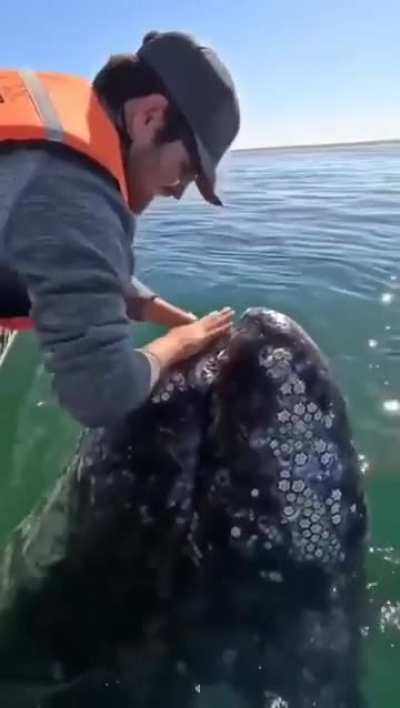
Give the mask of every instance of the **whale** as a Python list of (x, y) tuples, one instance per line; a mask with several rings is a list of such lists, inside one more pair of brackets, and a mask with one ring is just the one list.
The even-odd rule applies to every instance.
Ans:
[[(228, 704), (278, 708), (339, 707), (358, 708), (365, 705), (361, 689), (362, 641), (368, 513), (363, 464), (355, 444), (347, 404), (331, 365), (309, 334), (290, 316), (261, 306), (245, 309), (229, 335), (204, 353), (165, 373), (146, 404), (111, 429), (83, 430), (71, 460), (44, 500), (15, 531), (2, 553), (0, 568), (0, 686), (29, 684), (40, 696), (40, 706), (120, 705), (151, 706), (198, 706), (202, 694), (229, 696)], [(9, 625), (19, 626), (21, 638), (10, 652)]]

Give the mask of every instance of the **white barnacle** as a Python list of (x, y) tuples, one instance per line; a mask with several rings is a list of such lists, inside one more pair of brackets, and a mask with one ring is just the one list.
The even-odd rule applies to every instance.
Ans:
[(266, 446), (267, 444), (267, 440), (263, 434), (264, 433), (256, 432), (250, 436), (249, 440), (249, 444), (251, 448), (256, 449), (260, 449)]
[(292, 503), (296, 502), (297, 497), (296, 494), (292, 493), (288, 493), (286, 496), (286, 500), (290, 503)]
[(322, 439), (317, 439), (314, 444), (314, 448), (317, 453), (321, 454), (325, 452), (327, 447), (326, 442)]
[(288, 422), (290, 419), (290, 412), (285, 409), (284, 409), (279, 412), (277, 417), (278, 417), (279, 422), (284, 423)]
[(241, 537), (242, 532), (240, 528), (241, 527), (235, 526), (231, 528), (231, 534), (232, 538), (237, 539)]
[(255, 488), (251, 490), (251, 497), (255, 498), (259, 497), (260, 491), (259, 493), (259, 489)]
[(301, 394), (305, 393), (305, 385), (303, 381), (299, 379), (294, 383), (294, 392), (297, 394)]
[(327, 429), (329, 429), (331, 428), (333, 424), (334, 416), (331, 412), (324, 417), (324, 424)]
[(285, 361), (274, 362), (274, 365), (268, 368), (268, 372), (271, 378), (276, 381), (282, 380), (286, 380), (289, 370), (289, 364)]
[(337, 502), (333, 504), (330, 510), (330, 511), (332, 515), (336, 514), (340, 512), (340, 503), (337, 503)]
[(264, 516), (259, 516), (257, 522), (258, 527), (263, 533), (268, 534), (270, 529), (270, 526), (268, 518)]
[(308, 529), (310, 526), (310, 520), (306, 518), (302, 518), (299, 523), (300, 528), (303, 529)]
[(170, 396), (168, 392), (164, 391), (161, 395), (161, 399), (164, 401), (168, 401), (170, 398)]
[(315, 556), (318, 558), (322, 558), (323, 557), (323, 553), (322, 549), (318, 548), (315, 552)]
[(302, 535), (305, 539), (309, 539), (311, 536), (311, 531), (308, 529), (304, 529), (306, 530), (302, 531)]
[(320, 421), (322, 417), (322, 413), (318, 408), (315, 413), (314, 418), (316, 421)]
[(292, 490), (297, 493), (299, 493), (303, 492), (305, 487), (305, 482), (304, 484), (303, 480), (295, 480), (292, 484)]
[(271, 571), (268, 573), (268, 577), (271, 582), (274, 582), (279, 583), (283, 581), (283, 577), (281, 573), (278, 571)]
[(274, 350), (273, 355), (276, 360), (291, 362), (293, 358), (292, 353), (288, 350), (284, 348), (278, 348)]
[(311, 537), (311, 542), (315, 544), (317, 544), (319, 540), (319, 536), (317, 534), (313, 534)]
[(333, 500), (337, 501), (341, 500), (342, 496), (342, 494), (341, 490), (337, 489), (333, 490), (331, 495)]
[(341, 523), (341, 518), (340, 514), (337, 514), (332, 517), (332, 521), (334, 525), (337, 525)]
[(314, 523), (311, 527), (311, 531), (316, 534), (319, 534), (321, 531), (322, 530), (320, 524), (316, 523)]
[(283, 492), (287, 492), (290, 488), (290, 484), (288, 480), (284, 479), (278, 483), (278, 486), (279, 490)]
[(326, 530), (324, 530), (321, 535), (321, 537), (323, 540), (327, 540), (329, 537), (329, 532)]
[(272, 526), (271, 529), (271, 533), (276, 542), (282, 542), (283, 540), (282, 534), (280, 530), (276, 527)]
[(302, 434), (306, 432), (306, 425), (304, 421), (303, 420), (299, 420), (299, 421), (295, 423), (294, 428), (296, 434)]
[(308, 459), (307, 455), (303, 452), (301, 452), (297, 454), (296, 453), (295, 460), (296, 465), (300, 466), (304, 466), (307, 463)]
[(311, 520), (313, 523), (317, 523), (320, 519), (320, 515), (317, 513), (313, 513), (311, 516)]
[(278, 440), (274, 439), (273, 438), (270, 442), (270, 448), (273, 450), (279, 447), (279, 443)]
[(254, 545), (259, 539), (259, 538), (256, 534), (252, 534), (254, 535), (251, 535), (246, 544), (246, 545), (248, 548), (252, 548)]
[(291, 517), (295, 514), (295, 510), (294, 509), (291, 505), (288, 505), (284, 507), (283, 511), (285, 516), (290, 517)]
[(177, 384), (181, 383), (184, 381), (184, 377), (181, 373), (177, 372), (173, 372), (171, 376), (171, 381), (172, 381)]
[(294, 411), (296, 415), (303, 416), (305, 413), (305, 407), (303, 403), (299, 403), (294, 406)]
[(307, 411), (312, 414), (313, 414), (317, 411), (318, 407), (317, 406), (314, 402), (311, 402), (307, 404)]
[(281, 385), (280, 390), (283, 395), (290, 395), (292, 392), (292, 387), (290, 383), (290, 382), (287, 381)]
[(280, 477), (286, 479), (290, 478), (290, 471), (286, 469), (282, 469), (280, 472)]

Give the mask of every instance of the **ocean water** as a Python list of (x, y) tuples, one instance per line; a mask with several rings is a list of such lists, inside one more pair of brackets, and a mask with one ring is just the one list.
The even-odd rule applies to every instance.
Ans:
[[(368, 597), (380, 620), (364, 627), (365, 689), (369, 707), (397, 708), (400, 699), (396, 671), (400, 660), (400, 200), (400, 144), (256, 151), (233, 153), (223, 163), (219, 181), (224, 210), (205, 205), (191, 188), (180, 205), (168, 200), (157, 201), (140, 221), (136, 242), (137, 274), (164, 297), (198, 314), (229, 304), (239, 313), (249, 305), (263, 305), (283, 311), (299, 321), (329, 357), (348, 403), (356, 444), (368, 463), (366, 477), (371, 515), (371, 533), (368, 563)], [(54, 403), (36, 346), (30, 335), (20, 335), (0, 374), (0, 437), (1, 467), (0, 490), (0, 542), (4, 542), (11, 529), (20, 521), (61, 470), (70, 453), (77, 428)], [(156, 327), (138, 324), (135, 331), (136, 342), (142, 343), (160, 332)]]

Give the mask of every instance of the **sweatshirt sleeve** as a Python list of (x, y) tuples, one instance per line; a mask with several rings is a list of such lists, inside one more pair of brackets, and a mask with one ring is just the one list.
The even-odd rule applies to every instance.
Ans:
[(131, 280), (133, 263), (131, 244), (133, 229), (132, 217), (113, 184), (104, 176), (86, 164), (65, 155), (45, 151), (36, 155), (37, 164), (28, 183), (13, 204), (6, 226), (6, 246), (11, 263), (25, 281), (32, 303), (31, 315), (34, 321), (47, 368), (52, 374), (54, 390), (60, 402), (79, 422), (89, 427), (108, 426), (145, 402), (159, 375), (144, 352), (133, 349), (124, 293)]
[(154, 292), (135, 277), (132, 277), (130, 283), (125, 291), (125, 298), (127, 306), (127, 311), (130, 318), (137, 321), (144, 321), (144, 309), (147, 302), (156, 298), (158, 296)]

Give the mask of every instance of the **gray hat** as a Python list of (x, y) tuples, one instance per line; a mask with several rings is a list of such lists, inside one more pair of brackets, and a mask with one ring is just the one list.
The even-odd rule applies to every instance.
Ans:
[(152, 32), (147, 35), (138, 55), (157, 72), (174, 102), (185, 118), (193, 134), (197, 149), (201, 172), (196, 182), (203, 197), (212, 204), (221, 205), (221, 200), (215, 195), (216, 168), (220, 160), (231, 144), (239, 131), (240, 121), (239, 105), (233, 81), (227, 69), (212, 49), (198, 44), (191, 36), (178, 32), (168, 32), (162, 33)]

